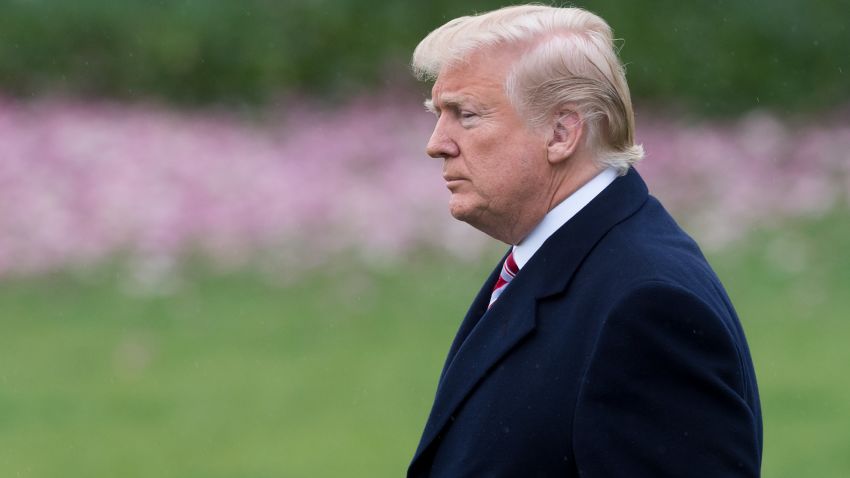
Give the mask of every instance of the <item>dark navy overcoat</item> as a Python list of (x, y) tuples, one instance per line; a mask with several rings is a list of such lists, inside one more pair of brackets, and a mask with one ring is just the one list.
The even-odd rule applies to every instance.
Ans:
[(762, 422), (755, 375), (744, 333), (727, 294), (694, 241), (682, 230), (654, 197), (650, 196), (640, 175), (633, 170), (616, 180), (550, 237), (523, 268), (489, 311), (488, 298), (501, 266), (495, 269), (474, 300), (451, 347), (437, 388), (434, 404), (408, 472), (408, 477), (541, 477), (629, 478), (700, 477), (759, 477), (762, 446)]

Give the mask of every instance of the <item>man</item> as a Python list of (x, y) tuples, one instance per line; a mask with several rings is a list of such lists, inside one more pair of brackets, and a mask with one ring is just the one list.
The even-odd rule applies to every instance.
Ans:
[(427, 36), (414, 51), (413, 67), (419, 78), (436, 80), (427, 107), (437, 115), (437, 124), (427, 146), (428, 155), (442, 159), (451, 215), (512, 246), (475, 298), (452, 344), (438, 385), (434, 405), (407, 476), (467, 477), (581, 476), (586, 477), (758, 477), (762, 444), (761, 413), (753, 368), (744, 335), (729, 298), (696, 245), (674, 222), (631, 167), (644, 153), (634, 142), (634, 118), (624, 71), (614, 51), (611, 29), (601, 18), (578, 8), (518, 6), (450, 21)]

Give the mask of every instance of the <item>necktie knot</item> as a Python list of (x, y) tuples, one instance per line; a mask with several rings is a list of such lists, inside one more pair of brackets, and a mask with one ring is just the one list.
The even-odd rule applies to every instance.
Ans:
[(493, 304), (504, 291), (507, 286), (513, 279), (519, 271), (519, 268), (514, 259), (513, 255), (513, 251), (511, 251), (504, 262), (498, 279), (494, 286), (488, 307), (492, 307)]

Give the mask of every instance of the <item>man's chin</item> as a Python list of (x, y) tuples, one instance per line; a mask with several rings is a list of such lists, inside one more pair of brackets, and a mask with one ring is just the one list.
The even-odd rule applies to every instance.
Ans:
[(466, 223), (472, 227), (496, 239), (507, 243), (507, 239), (498, 233), (499, 229), (494, 227), (493, 222), (487, 222), (488, 219), (493, 219), (487, 213), (487, 209), (482, 207), (473, 207), (469, 204), (450, 202), (449, 209), (453, 218)]
[(452, 216), (454, 218), (460, 221), (466, 221), (469, 216), (469, 210), (468, 206), (459, 201), (453, 196), (448, 205), (449, 212)]
[(457, 200), (453, 197), (449, 204), (449, 211), (453, 218), (468, 223), (474, 227), (476, 227), (477, 219), (480, 215), (480, 211), (476, 208), (469, 204)]
[(466, 222), (468, 216), (464, 210), (454, 209), (456, 208), (450, 208), (449, 212), (454, 219), (461, 221)]

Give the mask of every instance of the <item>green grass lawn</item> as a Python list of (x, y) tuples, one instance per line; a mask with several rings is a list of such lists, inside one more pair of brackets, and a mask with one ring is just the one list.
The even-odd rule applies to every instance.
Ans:
[[(96, 278), (78, 279), (67, 276), (0, 282), (0, 477), (401, 477), (414, 450), (427, 415), (443, 358), (467, 305), (497, 256), (472, 266), (423, 254), (400, 266), (364, 272), (353, 267), (313, 274), (292, 286), (273, 286), (251, 272), (227, 276), (198, 272), (172, 295), (142, 296), (125, 293), (121, 280), (105, 272)], [(711, 256), (735, 303), (749, 337), (760, 384), (765, 422), (764, 477), (850, 477), (850, 383), (843, 373), (850, 363), (850, 221), (845, 213), (757, 234), (745, 243)]]

